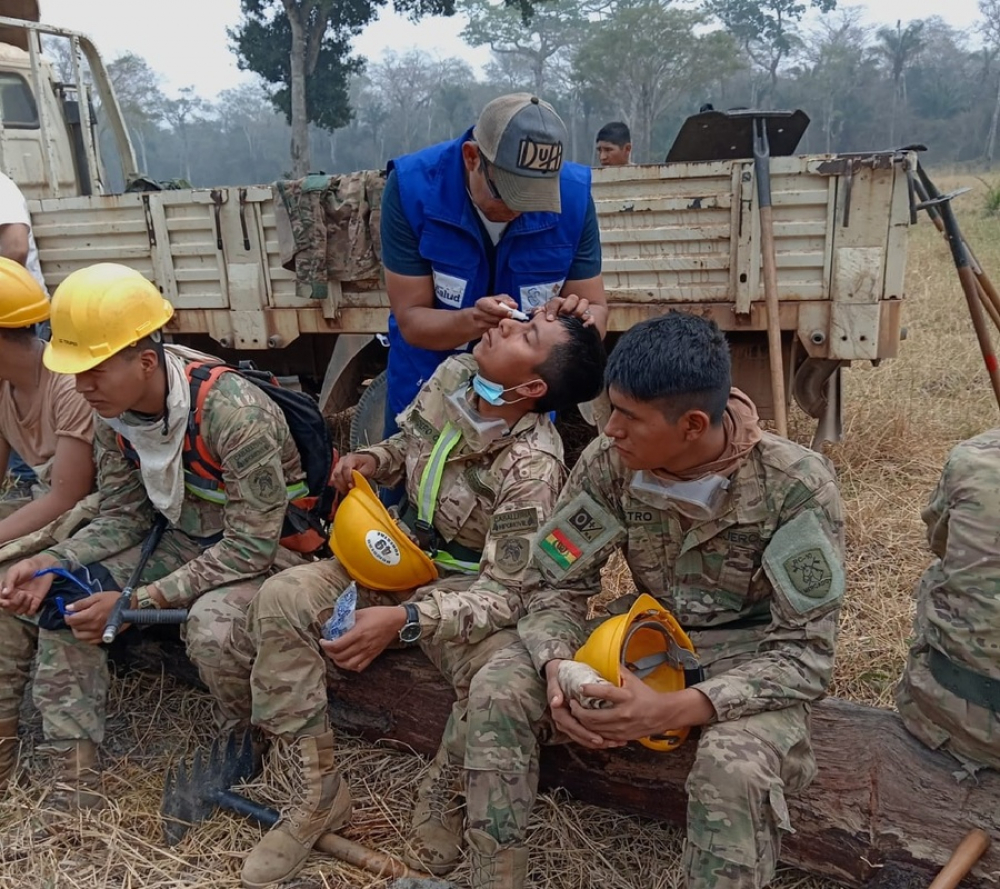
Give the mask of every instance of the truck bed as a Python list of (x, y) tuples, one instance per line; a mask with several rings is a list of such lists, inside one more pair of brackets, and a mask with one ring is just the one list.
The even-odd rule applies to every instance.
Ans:
[[(321, 301), (296, 296), (295, 275), (280, 265), (273, 186), (244, 186), (29, 201), (43, 271), (51, 290), (75, 269), (101, 261), (123, 262), (149, 276), (178, 309), (170, 329), (177, 334), (206, 334), (224, 348), (255, 351), (283, 347), (305, 334), (374, 333), (386, 331), (389, 301), (379, 279), (350, 282), (330, 281), (330, 297)], [(793, 332), (810, 357), (850, 360), (894, 357), (897, 349), (910, 208), (906, 174), (916, 160), (903, 152), (860, 155), (815, 155), (771, 159), (772, 186), (782, 330)], [(752, 160), (626, 166), (594, 170), (593, 194), (600, 224), (611, 330), (623, 330), (640, 320), (674, 307), (711, 315), (725, 331), (763, 331), (766, 326), (759, 246), (760, 234)]]

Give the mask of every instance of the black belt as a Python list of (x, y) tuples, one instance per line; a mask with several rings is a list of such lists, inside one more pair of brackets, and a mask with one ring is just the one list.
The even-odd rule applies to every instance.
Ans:
[(477, 551), (453, 541), (449, 542), (443, 541), (437, 531), (432, 525), (418, 519), (418, 510), (410, 504), (407, 504), (401, 521), (411, 529), (417, 540), (418, 546), (432, 557), (440, 551), (444, 551), (457, 560), (472, 563), (480, 563), (482, 556), (482, 551)]
[(971, 670), (953, 661), (937, 649), (931, 647), (929, 658), (929, 670), (938, 684), (953, 694), (972, 704), (991, 711), (996, 714), (1000, 714), (1000, 681)]

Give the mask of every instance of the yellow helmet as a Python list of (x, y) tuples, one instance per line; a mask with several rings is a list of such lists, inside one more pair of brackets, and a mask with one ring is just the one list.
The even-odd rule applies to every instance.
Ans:
[[(623, 685), (621, 667), (638, 674), (644, 683), (658, 692), (679, 691), (685, 689), (685, 664), (696, 665), (693, 644), (671, 613), (648, 594), (640, 594), (626, 614), (612, 616), (600, 624), (576, 653), (575, 660), (588, 664), (605, 679), (616, 685)], [(668, 751), (678, 748), (688, 736), (689, 728), (666, 731), (662, 736), (641, 738), (639, 742), (650, 749)]]
[(50, 315), (50, 302), (43, 289), (32, 275), (20, 263), (5, 257), (0, 257), (0, 328), (21, 328), (30, 326), (48, 319)]
[(173, 315), (174, 309), (154, 285), (138, 272), (126, 266), (112, 263), (100, 263), (74, 271), (57, 288), (52, 299), (51, 319), (52, 335), (43, 357), (45, 365), (54, 372), (72, 374), (83, 373), (163, 327)]
[(429, 557), (404, 534), (375, 494), (366, 479), (356, 471), (352, 471), (354, 486), (338, 506), (330, 538), (331, 549), (353, 580), (371, 589), (395, 592), (407, 592), (437, 578), (437, 570)]

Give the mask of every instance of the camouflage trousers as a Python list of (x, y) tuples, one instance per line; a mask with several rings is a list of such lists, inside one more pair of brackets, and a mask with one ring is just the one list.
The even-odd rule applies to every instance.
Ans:
[[(104, 737), (109, 674), (105, 647), (79, 641), (70, 630), (52, 631), (39, 628), (35, 622), (0, 611), (0, 719), (17, 716), (34, 660), (33, 702), (42, 715), (44, 736), (49, 740), (89, 739), (100, 744)], [(226, 585), (202, 595), (190, 606), (187, 624), (182, 629), (188, 654), (210, 692), (216, 693), (217, 678), (223, 671), (223, 650), (232, 623), (242, 616), (264, 578), (257, 578)], [(143, 573), (141, 583), (153, 583), (195, 558), (202, 550), (200, 543), (175, 530), (167, 530)], [(120, 586), (125, 585), (140, 556), (138, 546), (101, 561)], [(249, 713), (248, 699), (239, 707), (215, 694), (217, 721), (221, 730), (232, 727)], [(0, 566), (4, 574), (10, 563)]]
[[(757, 889), (768, 884), (774, 875), (782, 833), (791, 831), (784, 793), (795, 793), (806, 787), (816, 771), (809, 738), (808, 707), (800, 705), (703, 727), (694, 763), (688, 779), (687, 839), (684, 858), (688, 889)], [(524, 845), (529, 816), (537, 793), (540, 743), (557, 743), (547, 711), (546, 687), (523, 644), (518, 641), (494, 655), (474, 677), (469, 691), (466, 751), (468, 827), (485, 831), (505, 847)]]
[(905, 668), (895, 694), (897, 708), (907, 729), (930, 749), (944, 749), (962, 763), (966, 770), (974, 774), (978, 769), (986, 767), (1000, 769), (1000, 713), (966, 701), (940, 685), (931, 673), (929, 662), (931, 648), (925, 640), (920, 639), (911, 647)]
[[(350, 582), (350, 576), (335, 558), (298, 566), (271, 577), (263, 584), (250, 606), (245, 619), (232, 625), (228, 646), (227, 681), (232, 681), (231, 697), (246, 696), (248, 684), (252, 698), (252, 723), (273, 735), (296, 736), (320, 735), (329, 730), (327, 682), (338, 671), (318, 645), (324, 623), (331, 616), (337, 599)], [(517, 637), (513, 628), (471, 645), (458, 640), (435, 641), (422, 639), (418, 645), (455, 688), (458, 698), (449, 721), (450, 737), (457, 750), (464, 742), (465, 701), (471, 679), (492, 651)], [(400, 604), (405, 601), (420, 601), (421, 589), (409, 598), (396, 594), (376, 591), (358, 585), (358, 608)], [(436, 580), (433, 589), (467, 590), (475, 578), (462, 574)]]

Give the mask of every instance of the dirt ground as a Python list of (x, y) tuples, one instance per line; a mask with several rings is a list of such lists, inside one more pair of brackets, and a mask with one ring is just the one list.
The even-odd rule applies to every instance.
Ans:
[[(856, 366), (846, 373), (845, 441), (826, 450), (839, 471), (847, 518), (848, 580), (833, 693), (872, 705), (891, 706), (893, 686), (903, 663), (910, 626), (912, 589), (928, 559), (919, 514), (952, 444), (996, 424), (998, 415), (947, 247), (924, 216), (911, 238), (904, 323), (908, 333), (899, 358), (876, 368)], [(162, 775), (170, 762), (210, 740), (209, 704), (201, 693), (149, 675), (128, 675), (115, 684), (105, 756), (109, 808), (51, 838), (38, 834), (33, 816), (44, 790), (44, 771), (34, 748), (40, 732), (36, 713), (29, 716), (22, 752), (23, 784), (0, 803), (0, 889), (84, 889), (237, 888), (240, 863), (261, 832), (230, 815), (218, 814), (170, 850), (161, 843), (158, 812)], [(621, 816), (548, 794), (537, 805), (531, 839), (531, 886), (535, 889), (669, 889), (680, 884), (681, 832), (644, 819)], [(415, 789), (425, 765), (418, 757), (343, 738), (340, 756), (357, 803), (349, 837), (389, 851), (399, 851)], [(939, 187), (974, 186), (956, 205), (967, 237), (985, 268), (1000, 283), (1000, 221), (981, 215), (983, 183), (972, 177), (940, 177)], [(390, 882), (315, 855), (289, 889), (384, 887)], [(827, 889), (834, 884), (785, 868), (776, 883), (782, 889)], [(805, 416), (793, 414), (793, 438), (808, 444), (812, 427)], [(625, 592), (629, 580), (619, 568), (608, 573), (608, 590)], [(251, 792), (265, 801), (274, 791), (266, 776)]]

